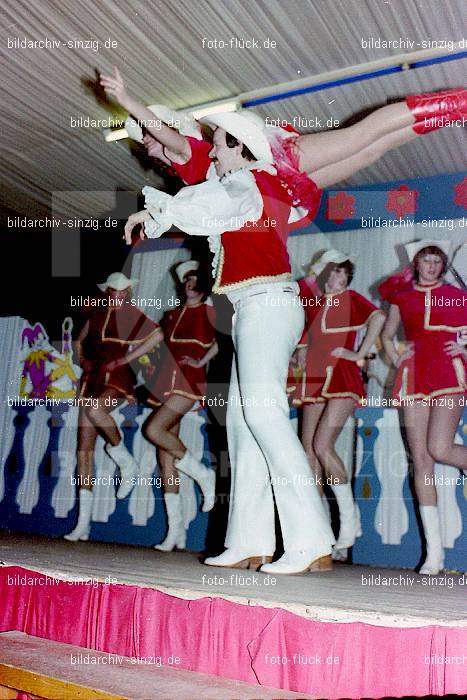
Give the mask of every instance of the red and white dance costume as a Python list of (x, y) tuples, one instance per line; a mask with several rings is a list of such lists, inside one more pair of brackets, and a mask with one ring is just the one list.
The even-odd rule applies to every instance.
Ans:
[(357, 332), (366, 326), (371, 316), (380, 312), (378, 308), (364, 297), (353, 290), (347, 289), (337, 294), (324, 294), (316, 298), (316, 303), (307, 311), (307, 327), (299, 345), (307, 345), (306, 365), (300, 388), (293, 400), (294, 405), (322, 402), (335, 398), (352, 398), (358, 406), (366, 395), (361, 370), (355, 362), (342, 358), (333, 357), (331, 353), (336, 348), (341, 347), (356, 352)]
[(198, 367), (179, 363), (186, 356), (199, 361), (216, 342), (215, 331), (215, 313), (210, 299), (195, 305), (188, 305), (166, 312), (161, 320), (161, 326), (164, 332), (165, 344), (164, 355), (154, 380), (146, 385), (152, 397), (148, 399), (148, 403), (155, 406), (160, 406), (173, 394), (181, 395), (203, 404), (206, 396), (207, 381), (206, 376), (206, 366)]
[[(107, 305), (92, 307), (85, 312), (87, 329), (81, 341), (81, 359), (86, 362), (81, 379), (80, 397), (98, 399), (116, 391), (121, 399), (134, 400), (135, 375), (127, 362), (109, 369), (108, 364), (122, 362), (132, 348), (146, 342), (160, 327), (136, 308), (127, 304), (113, 305), (110, 297)], [(123, 500), (132, 489), (139, 467), (120, 435), (120, 441), (116, 446), (106, 442), (105, 448), (106, 452), (120, 469), (121, 481), (116, 497)], [(79, 508), (77, 525), (72, 531), (64, 536), (68, 541), (88, 540), (92, 513), (93, 495), (91, 489), (79, 488)], [(104, 293), (109, 287), (120, 292), (130, 287), (137, 281), (126, 278), (124, 274), (118, 272), (110, 275), (105, 283), (99, 286)]]
[[(91, 371), (85, 372), (81, 379), (81, 396), (98, 397), (110, 390), (116, 390), (122, 398), (133, 401), (136, 377), (129, 364), (125, 363), (110, 370), (105, 366), (111, 362), (118, 362), (124, 359), (130, 350), (147, 341), (160, 326), (136, 308), (127, 304), (108, 308), (94, 308), (88, 314), (88, 333), (82, 344), (83, 358), (93, 363)], [(134, 484), (134, 478), (139, 470), (135, 460), (124, 444), (122, 437), (118, 445), (106, 444), (105, 449), (107, 453), (119, 468), (122, 480), (117, 493), (117, 498), (124, 499), (130, 492)]]
[(406, 340), (413, 343), (414, 354), (399, 366), (394, 383), (393, 396), (401, 401), (413, 399), (424, 399), (451, 394), (462, 394), (467, 390), (466, 375), (466, 360), (462, 357), (450, 357), (445, 351), (445, 343), (451, 341), (457, 342), (458, 334), (467, 328), (467, 293), (449, 284), (438, 282), (429, 288), (412, 283), (406, 290), (383, 296), (385, 292), (380, 288), (383, 297), (399, 308), (401, 319), (405, 333)]
[(229, 521), (224, 555), (208, 559), (206, 563), (219, 566), (254, 565), (275, 552), (275, 541), (273, 487), (282, 529), (285, 553), (279, 562), (262, 566), (264, 572), (291, 573), (304, 569), (331, 553), (334, 538), (319, 494), (315, 486), (303, 490), (300, 479), (309, 479), (309, 465), (304, 451), (290, 421), (285, 388), (289, 359), (302, 334), (304, 317), (297, 293), (299, 286), (292, 282), (286, 243), (292, 208), (292, 198), (271, 163), (255, 160), (248, 166), (219, 178), (212, 174), (206, 182), (183, 189), (173, 198), (145, 187), (146, 207), (155, 220), (145, 227), (147, 235), (159, 235), (174, 225), (189, 234), (208, 236), (213, 254), (214, 293), (227, 293), (235, 308), (232, 333), (235, 350), (228, 403), (227, 426), (232, 475)]
[(102, 308), (91, 308), (86, 315), (89, 326), (88, 333), (82, 344), (83, 358), (92, 363), (92, 369), (82, 374), (80, 395), (87, 397), (97, 397), (104, 393), (109, 388), (117, 390), (120, 395), (130, 401), (134, 400), (134, 390), (136, 379), (133, 371), (128, 363), (119, 366), (109, 371), (105, 366), (111, 362), (122, 360), (128, 352), (130, 346), (135, 346), (144, 342), (160, 327), (135, 307), (126, 304), (118, 307)]
[[(462, 354), (451, 356), (446, 351), (446, 343), (457, 343), (467, 327), (467, 293), (439, 279), (431, 284), (419, 284), (414, 281), (412, 268), (408, 267), (400, 274), (389, 277), (379, 288), (380, 296), (398, 309), (407, 340), (411, 343), (412, 354), (399, 364), (392, 395), (408, 410), (412, 410), (412, 402), (422, 401), (422, 405), (443, 396), (463, 395), (467, 390), (466, 372), (467, 362)], [(419, 573), (436, 575), (444, 568), (444, 551), (441, 536), (440, 516), (437, 505), (427, 505), (420, 503), (419, 508), (427, 546), (427, 557)], [(436, 241), (418, 241), (407, 245), (406, 249), (411, 263), (417, 254), (427, 249), (427, 255), (436, 256), (436, 248), (449, 257), (450, 242), (446, 240)]]

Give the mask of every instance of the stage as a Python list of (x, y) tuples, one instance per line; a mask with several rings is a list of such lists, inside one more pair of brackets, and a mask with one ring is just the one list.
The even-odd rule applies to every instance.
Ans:
[(150, 549), (99, 543), (77, 543), (4, 533), (0, 536), (1, 631), (14, 630), (92, 649), (135, 656), (178, 654), (181, 668), (326, 698), (456, 694), (467, 693), (466, 645), (467, 632), (466, 575), (448, 574), (428, 578), (409, 570), (382, 569), (336, 564), (333, 572), (284, 577), (274, 577), (248, 571), (202, 566), (198, 555), (186, 552), (162, 553)]

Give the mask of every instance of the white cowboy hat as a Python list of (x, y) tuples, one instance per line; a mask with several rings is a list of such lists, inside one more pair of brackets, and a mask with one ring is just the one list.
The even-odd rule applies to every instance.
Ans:
[(120, 291), (124, 290), (130, 287), (134, 287), (139, 280), (135, 278), (127, 278), (126, 275), (120, 272), (115, 272), (110, 274), (105, 282), (97, 285), (101, 291), (105, 291), (109, 287), (115, 290)]
[(450, 254), (451, 248), (451, 242), (445, 239), (441, 240), (433, 240), (423, 239), (425, 240), (420, 240), (404, 245), (410, 262), (412, 262), (417, 253), (424, 248), (433, 246), (437, 247), (443, 251), (448, 258)]
[(331, 263), (336, 264), (340, 264), (348, 260), (352, 263), (355, 263), (357, 256), (344, 253), (336, 249), (329, 249), (322, 254), (315, 262), (309, 266), (309, 274), (313, 274), (319, 276), (326, 266)]
[[(194, 118), (189, 114), (175, 111), (164, 105), (157, 104), (148, 106), (148, 108), (156, 117), (166, 124), (174, 128), (184, 136), (190, 136), (199, 140), (203, 139), (200, 127)], [(126, 120), (124, 125), (128, 135), (128, 137), (142, 144), (143, 136), (142, 126), (136, 120), (129, 116)]]
[(181, 283), (183, 283), (185, 277), (188, 273), (196, 271), (199, 269), (199, 262), (194, 260), (190, 260), (181, 263), (176, 267), (175, 272)]
[(236, 112), (214, 113), (201, 118), (200, 122), (207, 125), (213, 129), (217, 127), (221, 128), (236, 138), (248, 148), (255, 157), (260, 160), (273, 164), (273, 158), (270, 146), (266, 135), (265, 126), (262, 118), (258, 115), (248, 111)]

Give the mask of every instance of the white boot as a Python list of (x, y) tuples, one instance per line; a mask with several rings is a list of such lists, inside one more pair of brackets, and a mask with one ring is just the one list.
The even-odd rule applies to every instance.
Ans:
[(249, 549), (234, 547), (226, 549), (222, 554), (214, 557), (209, 557), (204, 560), (204, 564), (211, 566), (245, 569), (258, 570), (260, 566), (272, 561), (272, 555), (261, 555), (256, 552), (252, 553)]
[(281, 558), (272, 563), (263, 564), (260, 569), (261, 573), (280, 574), (297, 574), (309, 572), (331, 571), (333, 567), (331, 553), (331, 545), (327, 550), (320, 553), (310, 550), (305, 550), (285, 551)]
[(437, 575), (444, 567), (444, 550), (442, 544), (441, 537), (439, 513), (437, 506), (428, 506), (420, 505), (420, 511), (427, 547), (427, 556), (425, 561), (420, 570), (420, 574)]
[(120, 469), (121, 481), (119, 488), (116, 495), (118, 499), (124, 499), (132, 490), (136, 482), (135, 478), (139, 472), (139, 468), (137, 463), (124, 444), (122, 439), (118, 445), (114, 446), (109, 443), (106, 444), (105, 449), (107, 453)]
[(79, 492), (79, 513), (77, 525), (72, 531), (64, 536), (65, 539), (71, 541), (88, 540), (89, 534), (92, 509), (93, 497), (92, 491), (80, 487)]
[(208, 512), (213, 508), (215, 501), (215, 471), (200, 462), (187, 450), (183, 458), (175, 461), (175, 465), (178, 470), (188, 475), (198, 483), (203, 495), (203, 501), (202, 512)]
[(353, 497), (352, 488), (349, 482), (344, 484), (332, 484), (331, 488), (335, 496), (338, 505), (340, 521), (339, 536), (335, 546), (335, 550), (342, 550), (353, 546), (356, 538), (361, 536), (360, 513)]
[(166, 508), (168, 524), (168, 531), (164, 540), (159, 544), (154, 546), (155, 549), (162, 551), (171, 551), (176, 547), (179, 549), (185, 549), (186, 545), (186, 533), (183, 520), (181, 505), (181, 497), (179, 493), (164, 493), (164, 499)]

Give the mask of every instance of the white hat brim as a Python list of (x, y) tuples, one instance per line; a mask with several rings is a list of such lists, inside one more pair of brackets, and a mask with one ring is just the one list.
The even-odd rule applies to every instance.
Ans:
[(129, 278), (121, 279), (121, 282), (114, 280), (110, 282), (111, 274), (108, 279), (103, 283), (97, 284), (98, 288), (103, 292), (110, 288), (114, 289), (118, 291), (122, 291), (126, 289), (134, 287), (138, 282), (138, 278)]
[(216, 113), (200, 118), (200, 122), (209, 126), (213, 129), (218, 127), (223, 129), (243, 143), (258, 160), (265, 161), (272, 164), (273, 158), (270, 146), (260, 116), (255, 121), (251, 117), (247, 117), (240, 112), (225, 112), (223, 113)]
[(190, 272), (198, 271), (199, 267), (199, 262), (194, 260), (190, 260), (180, 263), (175, 269), (176, 274), (181, 283), (183, 281), (185, 276)]
[(330, 249), (322, 254), (314, 264), (310, 265), (308, 269), (318, 277), (328, 264), (335, 264), (339, 265), (347, 260), (354, 264), (357, 259), (357, 255), (346, 254), (335, 249)]
[(437, 247), (442, 250), (449, 259), (451, 251), (452, 246), (451, 241), (446, 239), (438, 240), (433, 240), (426, 239), (422, 240), (416, 241), (406, 244), (405, 248), (410, 262), (412, 262), (418, 252), (427, 247)]

